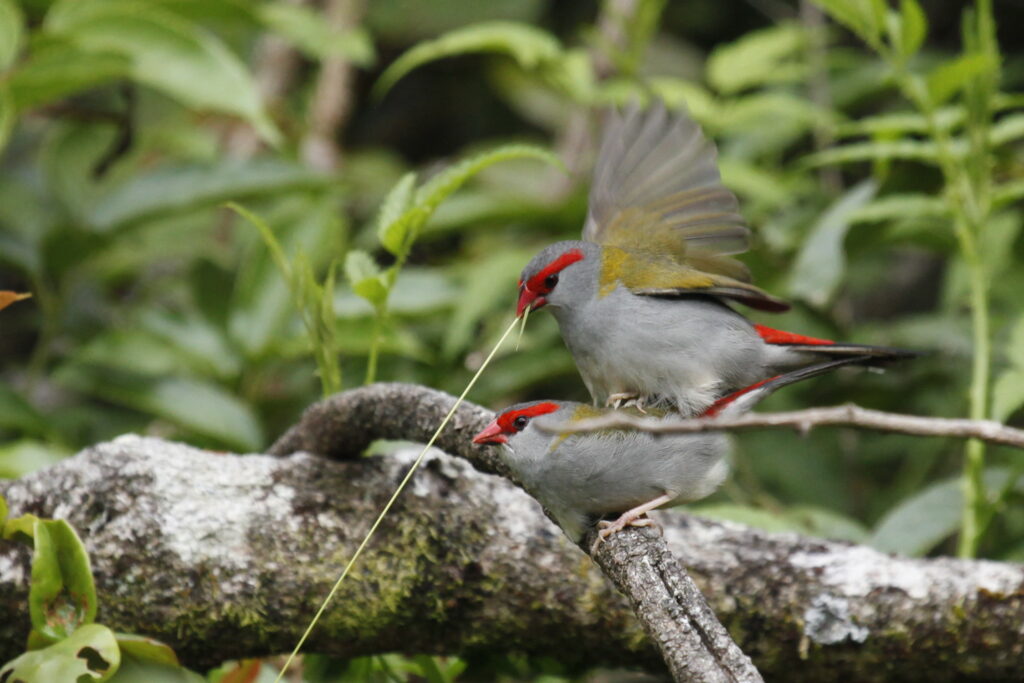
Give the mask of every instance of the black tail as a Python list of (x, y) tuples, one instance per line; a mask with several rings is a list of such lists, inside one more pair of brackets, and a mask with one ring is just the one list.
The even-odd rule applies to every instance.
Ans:
[(923, 352), (891, 347), (865, 345), (846, 343), (833, 343), (831, 344), (775, 344), (779, 346), (795, 351), (811, 353), (818, 355), (852, 359), (854, 363), (864, 365), (883, 365), (890, 362), (908, 359), (925, 355)]
[[(799, 381), (829, 372), (845, 365), (860, 365), (869, 364), (879, 358), (865, 355), (849, 356), (810, 365), (763, 380), (719, 399), (701, 414), (701, 417), (710, 417), (723, 414), (733, 416), (748, 412), (758, 403), (779, 389)], [(862, 347), (875, 349), (881, 347)]]

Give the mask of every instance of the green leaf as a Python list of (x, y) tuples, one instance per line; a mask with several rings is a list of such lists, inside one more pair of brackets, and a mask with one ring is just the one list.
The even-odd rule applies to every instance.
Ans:
[(6, 501), (2, 495), (0, 495), (0, 531), (4, 528), (8, 513), (8, 507)]
[(2, 538), (6, 540), (20, 540), (32, 545), (37, 521), (40, 521), (36, 515), (29, 514), (25, 514), (18, 517), (8, 519), (2, 527)]
[(72, 527), (65, 520), (37, 520), (34, 527), (34, 549), (29, 596), (29, 607), (33, 628), (45, 637), (56, 640), (67, 638), (81, 626), (92, 623), (96, 614), (97, 600), (89, 559), (84, 546)]
[(853, 214), (873, 198), (877, 190), (877, 183), (868, 179), (850, 189), (832, 205), (811, 230), (793, 268), (789, 284), (790, 295), (804, 300), (816, 307), (822, 307), (828, 302), (842, 278), (845, 267), (845, 257), (843, 245)]
[(115, 637), (122, 655), (129, 655), (137, 659), (173, 666), (179, 666), (179, 661), (173, 649), (158, 640), (141, 635), (120, 633), (116, 633)]
[(0, 153), (2, 153), (9, 139), (17, 117), (16, 109), (7, 84), (0, 82)]
[(62, 447), (50, 443), (29, 439), (12, 440), (0, 445), (0, 478), (17, 478), (34, 471), (53, 465), (70, 456), (72, 452)]
[(989, 54), (966, 54), (949, 61), (934, 69), (927, 79), (927, 88), (930, 99), (934, 105), (940, 105), (976, 79), (989, 76), (997, 68), (998, 64)]
[(13, 0), (0, 0), (0, 72), (5, 71), (14, 63), (20, 50), (22, 37), (25, 29), (25, 20), (18, 3)]
[(1000, 146), (1024, 137), (1024, 114), (1017, 113), (1008, 115), (1001, 119), (993, 125), (990, 131), (990, 141), (993, 146)]
[[(963, 488), (962, 479), (958, 477), (934, 483), (896, 505), (879, 521), (868, 544), (884, 552), (894, 552), (909, 556), (919, 556), (928, 552), (959, 529), (963, 502)], [(989, 468), (984, 473), (985, 488), (990, 491), (1003, 489), (1009, 480), (1010, 472), (1003, 468)]]
[(991, 415), (993, 420), (1004, 423), (1018, 410), (1024, 406), (1024, 367), (1013, 367), (1001, 372), (993, 385)]
[(707, 61), (707, 76), (711, 85), (723, 94), (732, 94), (753, 86), (798, 79), (806, 74), (806, 66), (791, 60), (801, 55), (807, 43), (806, 31), (797, 23), (783, 23), (772, 27), (748, 33), (735, 42), (716, 48)]
[(456, 191), (471, 177), (492, 165), (506, 160), (531, 158), (540, 160), (564, 169), (562, 161), (550, 151), (537, 146), (520, 144), (511, 144), (498, 147), (460, 162), (436, 175), (417, 190), (413, 207), (406, 212), (416, 212), (411, 228), (414, 238), (419, 229), (433, 213), (439, 204)]
[[(208, 683), (206, 678), (194, 672), (180, 666), (139, 658), (129, 652), (122, 652), (122, 660), (118, 671), (109, 683)], [(252, 680), (254, 683), (261, 679), (239, 679), (246, 681)]]
[(102, 683), (109, 680), (118, 670), (121, 663), (121, 656), (112, 631), (106, 627), (96, 624), (90, 624), (81, 627), (68, 637), (46, 648), (27, 652), (0, 668), (0, 680), (13, 682), (42, 683), (72, 682), (83, 683)]
[(850, 219), (850, 223), (885, 221), (896, 221), (912, 217), (918, 218), (925, 217), (945, 217), (949, 215), (949, 207), (942, 198), (917, 193), (887, 195), (871, 201), (852, 212)]
[(927, 33), (928, 26), (926, 16), (917, 0), (901, 0), (900, 12), (902, 29), (900, 43), (901, 53), (905, 59), (917, 53), (923, 43)]
[(11, 73), (8, 83), (13, 101), (18, 110), (25, 110), (53, 102), (75, 93), (129, 76), (132, 62), (123, 55), (85, 51), (67, 40), (56, 38), (46, 38), (33, 43), (33, 49)]
[(993, 204), (997, 207), (1001, 207), (1024, 198), (1024, 178), (1018, 178), (996, 186), (993, 189)]
[(433, 40), (422, 42), (404, 53), (389, 66), (380, 77), (374, 87), (375, 96), (380, 97), (409, 72), (431, 61), (448, 57), (472, 53), (492, 53), (503, 54), (513, 58), (523, 68), (528, 70), (558, 59), (563, 50), (557, 39), (547, 32), (523, 23), (504, 21), (492, 21), (479, 23), (451, 31)]
[(240, 59), (232, 53), (218, 37), (199, 26), (155, 4), (140, 5), (132, 0), (95, 0), (88, 2), (61, 0), (53, 5), (43, 22), (46, 35), (63, 37), (85, 51), (119, 55), (131, 60), (130, 73), (134, 80), (159, 90), (193, 108), (237, 115), (249, 121), (265, 140), (273, 144), (280, 142), (280, 134), (264, 110), (258, 87)]
[(317, 59), (339, 56), (361, 67), (371, 66), (375, 60), (375, 53), (372, 41), (366, 30), (360, 27), (342, 30), (332, 26), (323, 14), (305, 6), (279, 1), (260, 5), (255, 14), (267, 28), (285, 38), (308, 56)]
[(936, 145), (931, 142), (904, 139), (896, 141), (877, 141), (849, 144), (823, 150), (805, 157), (804, 162), (810, 166), (818, 166), (870, 161), (902, 160), (935, 163), (938, 157)]
[[(842, 123), (836, 129), (836, 136), (841, 137), (869, 135), (881, 138), (891, 138), (913, 133), (925, 134), (931, 130), (928, 119), (922, 114), (911, 112), (895, 112), (863, 117), (856, 120)], [(938, 128), (948, 131), (961, 124), (965, 120), (966, 112), (962, 106), (946, 106), (934, 112)]]
[(388, 287), (385, 281), (385, 276), (371, 255), (363, 251), (354, 249), (347, 252), (344, 267), (346, 277), (355, 293), (370, 303), (375, 308), (380, 308), (385, 304), (388, 294)]
[(95, 395), (136, 410), (163, 418), (188, 430), (215, 440), (225, 446), (244, 452), (256, 452), (263, 444), (264, 438), (260, 424), (253, 410), (249, 405), (212, 382), (184, 377), (157, 377), (127, 371), (122, 369), (84, 363), (71, 363), (60, 368), (54, 375), (57, 381), (84, 393)]
[(377, 222), (377, 233), (379, 241), (390, 253), (396, 255), (405, 252), (408, 222), (401, 220), (412, 202), (416, 176), (415, 172), (408, 172), (392, 188), (382, 203)]
[(870, 45), (878, 46), (881, 32), (881, 27), (884, 17), (880, 17), (877, 8), (877, 0), (812, 0), (837, 22), (845, 26)]
[(17, 430), (35, 436), (42, 436), (51, 432), (47, 420), (21, 395), (4, 382), (0, 380), (0, 427), (13, 430)]
[(189, 166), (165, 165), (149, 173), (134, 176), (126, 182), (109, 191), (88, 215), (89, 223), (100, 231), (109, 231), (137, 223), (149, 218), (193, 210), (231, 200), (287, 193), (299, 189), (324, 187), (332, 180), (328, 177), (296, 164), (280, 160), (268, 159), (242, 163), (229, 161), (215, 165)]

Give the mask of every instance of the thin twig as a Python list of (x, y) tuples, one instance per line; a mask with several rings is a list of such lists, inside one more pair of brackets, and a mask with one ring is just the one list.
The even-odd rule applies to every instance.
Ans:
[(846, 426), (879, 431), (914, 435), (959, 438), (976, 438), (987, 442), (1024, 449), (1024, 430), (1012, 428), (994, 421), (951, 418), (931, 418), (866, 409), (853, 404), (819, 408), (781, 413), (750, 413), (733, 418), (697, 419), (679, 420), (632, 417), (621, 413), (612, 413), (602, 417), (581, 420), (571, 424), (537, 425), (548, 432), (567, 433), (587, 432), (613, 428), (618, 429), (626, 428), (661, 434), (671, 434), (789, 427), (805, 433), (818, 426)]
[[(302, 156), (305, 162), (315, 168), (327, 171), (335, 170), (341, 165), (342, 155), (338, 142), (339, 133), (344, 127), (352, 107), (352, 89), (354, 78), (354, 69), (349, 59), (342, 55), (332, 55), (324, 58), (317, 78), (309, 111), (309, 130), (302, 144)], [(358, 24), (365, 12), (365, 3), (361, 0), (328, 0), (325, 7), (326, 21), (331, 29), (341, 32)]]

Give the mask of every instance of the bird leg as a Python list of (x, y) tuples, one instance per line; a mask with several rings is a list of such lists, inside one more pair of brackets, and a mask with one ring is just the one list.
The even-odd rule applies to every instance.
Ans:
[(673, 500), (675, 496), (666, 493), (648, 502), (631, 509), (623, 513), (613, 522), (602, 520), (598, 522), (598, 536), (591, 548), (591, 556), (595, 553), (602, 542), (611, 535), (629, 526), (641, 527), (657, 525), (654, 521), (643, 516), (648, 512)]

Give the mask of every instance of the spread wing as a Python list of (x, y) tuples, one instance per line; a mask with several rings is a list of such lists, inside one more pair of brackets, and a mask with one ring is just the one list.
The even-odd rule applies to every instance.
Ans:
[(583, 233), (584, 240), (626, 249), (671, 255), (678, 262), (705, 272), (725, 275), (737, 280), (750, 281), (745, 265), (727, 256), (746, 251), (749, 232), (740, 214), (736, 197), (722, 184), (716, 163), (717, 149), (703, 134), (698, 124), (685, 114), (670, 115), (661, 102), (644, 111), (634, 105), (622, 113), (614, 112), (603, 137), (589, 199), (589, 210)]

